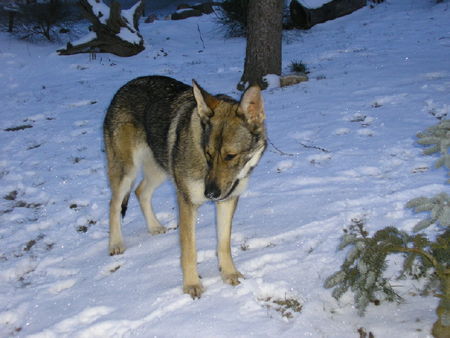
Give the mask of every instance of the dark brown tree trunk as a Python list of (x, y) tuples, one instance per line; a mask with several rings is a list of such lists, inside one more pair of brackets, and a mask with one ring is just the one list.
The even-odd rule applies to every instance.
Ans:
[(270, 74), (281, 75), (282, 12), (283, 0), (249, 0), (247, 28), (247, 42), (244, 72), (237, 88), (242, 91), (250, 85), (258, 84), (263, 89), (267, 88), (267, 83), (263, 80), (263, 76)]
[(8, 32), (13, 32), (14, 23), (14, 19), (16, 12), (12, 11), (8, 11)]

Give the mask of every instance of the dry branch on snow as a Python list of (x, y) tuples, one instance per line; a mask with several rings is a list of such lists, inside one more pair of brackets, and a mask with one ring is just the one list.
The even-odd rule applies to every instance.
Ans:
[(74, 43), (68, 43), (65, 49), (58, 50), (59, 55), (70, 55), (80, 53), (111, 53), (116, 55), (125, 57), (135, 55), (145, 49), (143, 39), (138, 29), (138, 21), (143, 12), (144, 5), (142, 0), (137, 3), (128, 10), (121, 10), (119, 2), (113, 1), (110, 8), (104, 4), (102, 0), (80, 0), (79, 4), (81, 7), (85, 16), (92, 24), (90, 27), (90, 34)]

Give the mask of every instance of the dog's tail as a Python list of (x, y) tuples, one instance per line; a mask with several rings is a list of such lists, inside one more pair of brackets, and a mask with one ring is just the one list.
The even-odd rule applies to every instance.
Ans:
[(122, 202), (121, 207), (121, 212), (122, 218), (124, 218), (126, 213), (129, 199), (130, 195), (130, 192), (128, 192), (125, 196)]

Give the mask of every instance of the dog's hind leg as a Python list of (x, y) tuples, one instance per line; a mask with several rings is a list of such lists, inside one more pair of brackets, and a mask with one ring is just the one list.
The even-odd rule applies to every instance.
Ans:
[(134, 160), (136, 148), (134, 139), (129, 135), (136, 135), (136, 130), (132, 124), (123, 123), (114, 130), (105, 130), (105, 148), (107, 156), (109, 182), (110, 180), (111, 195), (109, 221), (110, 225), (109, 242), (109, 251), (110, 255), (120, 254), (125, 251), (121, 229), (121, 215), (125, 215), (128, 200), (132, 186), (136, 177), (137, 170), (136, 161)]
[(147, 148), (143, 150), (142, 159), (144, 179), (143, 179), (135, 191), (139, 201), (141, 209), (145, 217), (148, 229), (152, 235), (164, 233), (166, 232), (166, 228), (162, 226), (155, 216), (152, 205), (152, 201), (151, 201), (154, 190), (166, 179), (166, 174), (158, 165), (155, 161), (149, 149)]

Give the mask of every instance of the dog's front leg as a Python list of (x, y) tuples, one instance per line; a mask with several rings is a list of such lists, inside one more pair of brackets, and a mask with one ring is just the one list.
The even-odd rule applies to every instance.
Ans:
[(181, 248), (181, 262), (183, 274), (183, 291), (188, 294), (194, 299), (200, 297), (204, 289), (200, 281), (197, 269), (197, 257), (195, 233), (197, 206), (186, 200), (182, 194), (178, 192), (179, 218), (179, 228)]
[(238, 201), (238, 196), (230, 199), (216, 203), (217, 213), (217, 223), (218, 243), (217, 254), (218, 252), (219, 265), (222, 277), (225, 283), (233, 285), (237, 285), (240, 283), (238, 279), (244, 277), (236, 268), (233, 261), (231, 253), (231, 238), (232, 220)]

